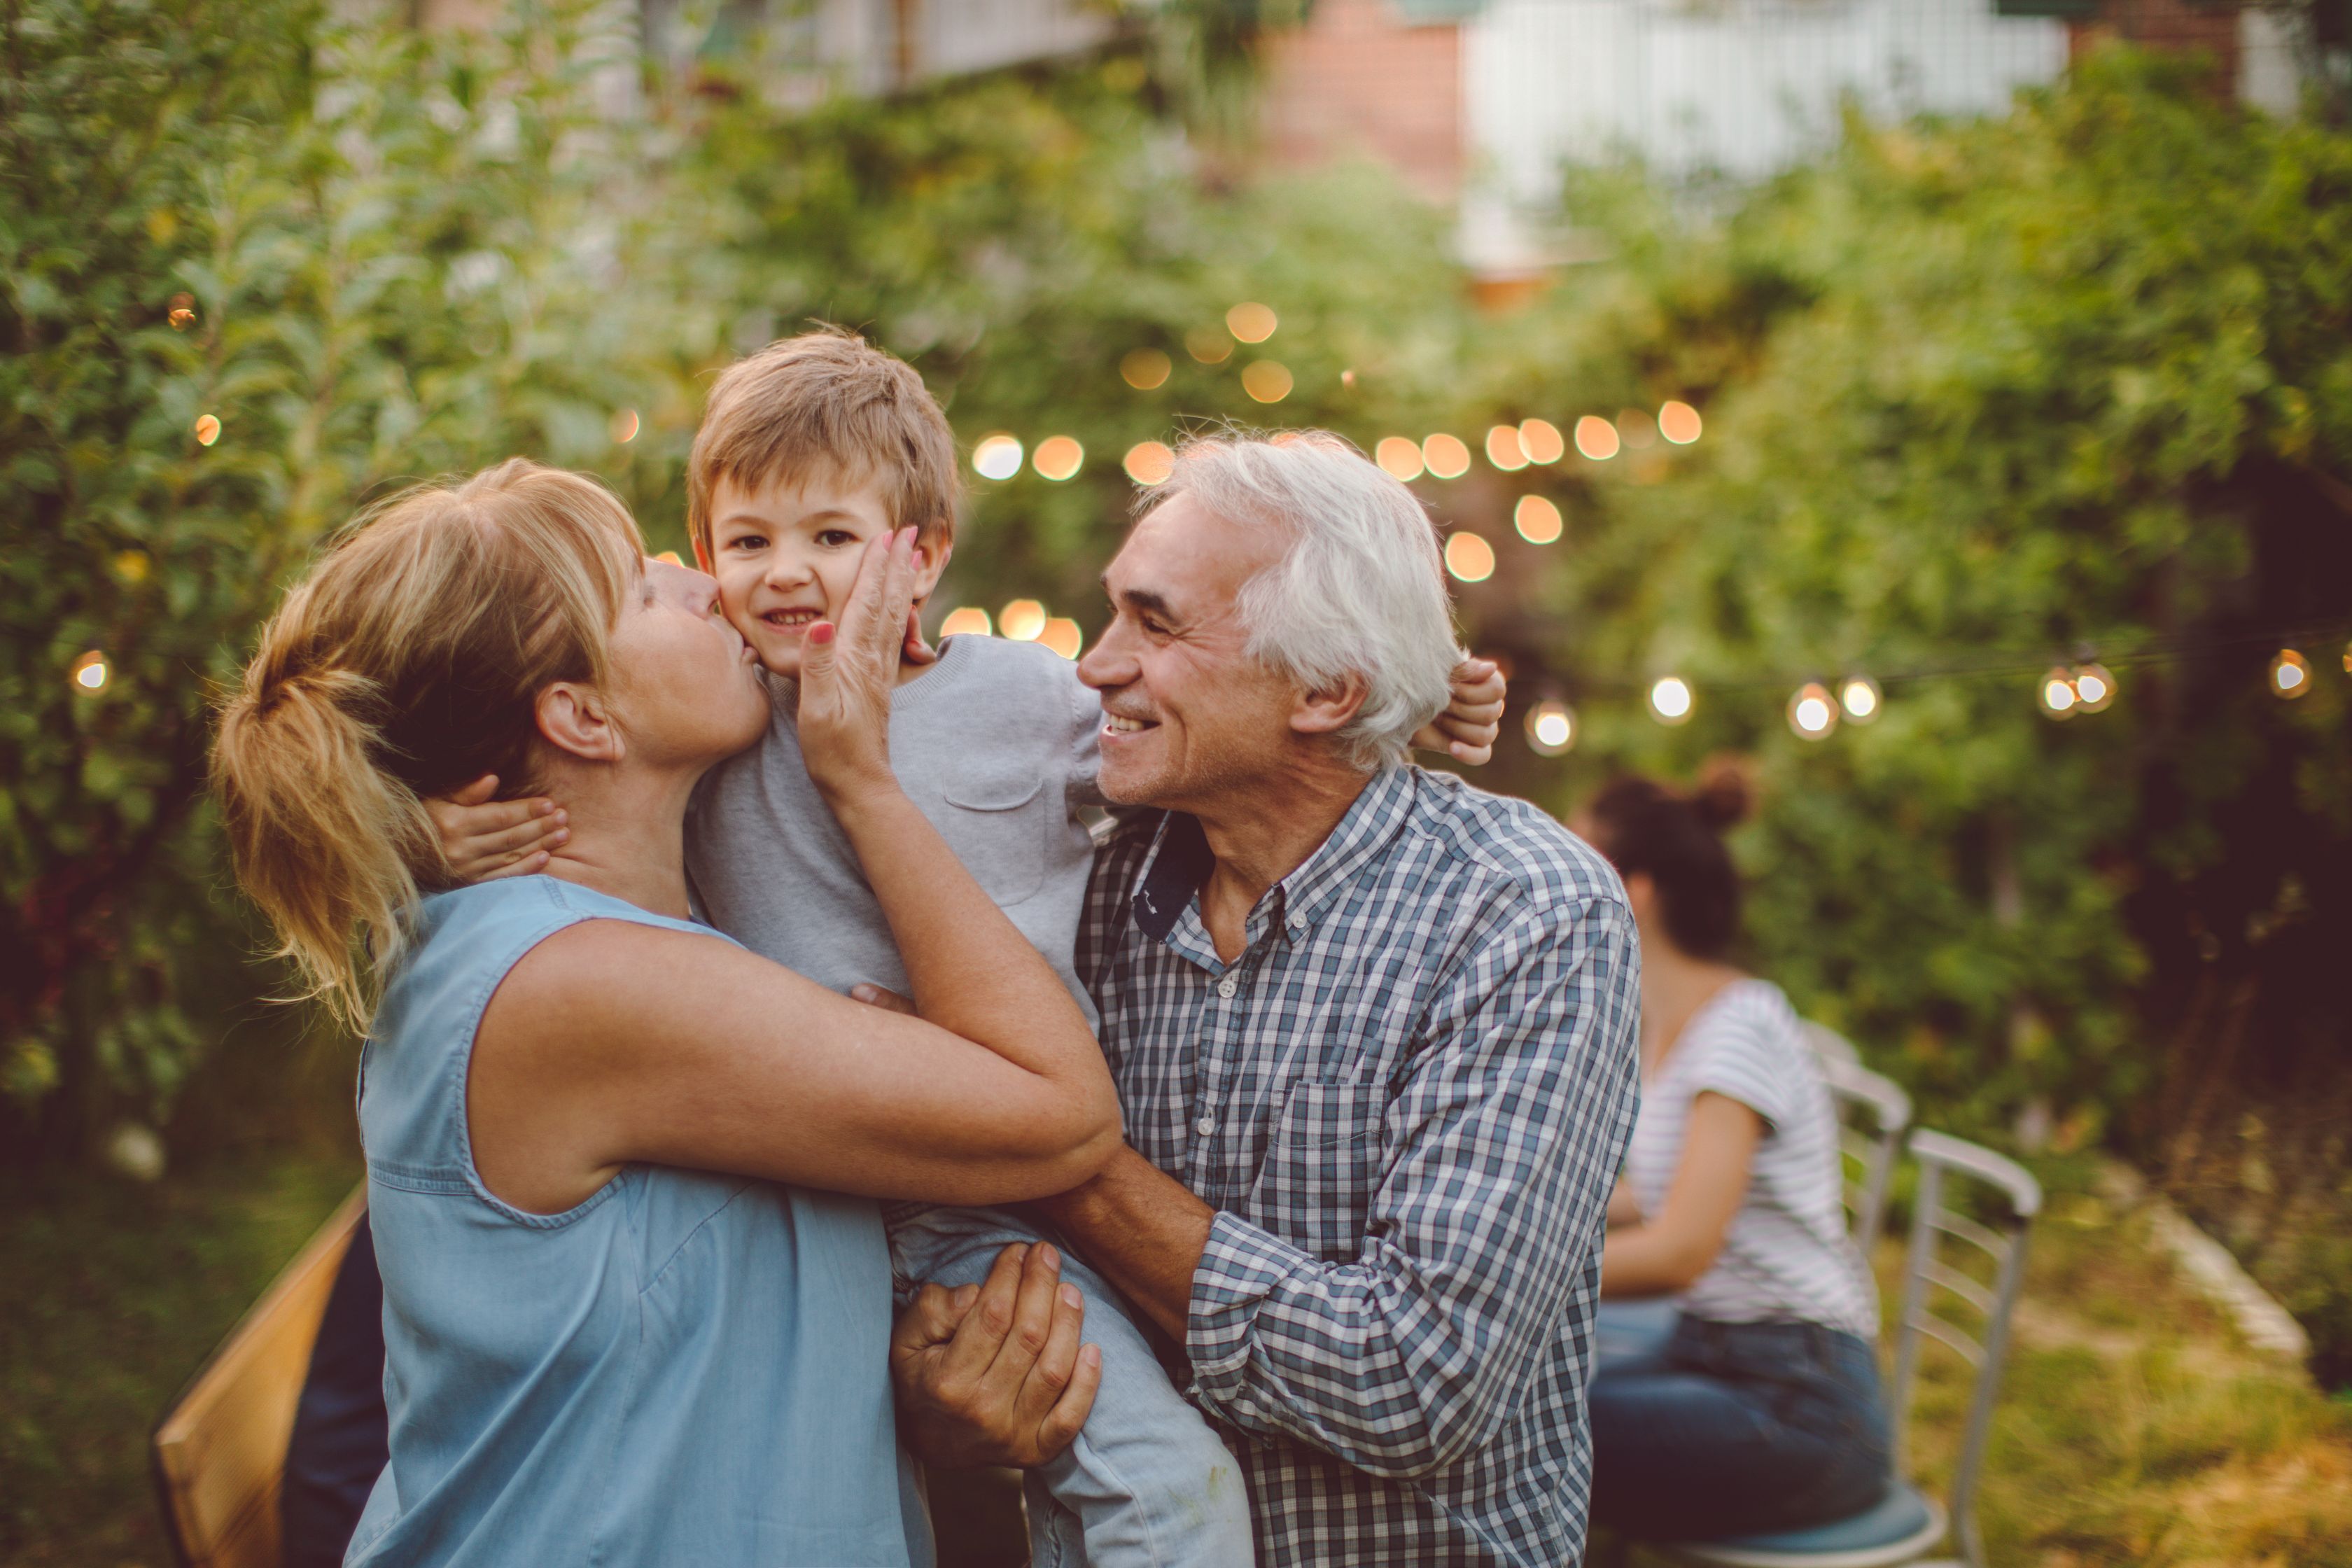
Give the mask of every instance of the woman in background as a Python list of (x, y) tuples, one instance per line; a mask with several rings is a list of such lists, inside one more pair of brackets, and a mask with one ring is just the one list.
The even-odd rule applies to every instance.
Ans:
[[(1622, 877), (1643, 943), (1642, 1103), (1603, 1252), (1603, 1352), (1590, 1397), (1594, 1445), (1593, 1521), (1638, 1537), (1702, 1539), (1803, 1527), (1853, 1516), (1877, 1504), (1888, 1481), (1887, 1435), (1874, 1358), (1875, 1295), (1865, 1268), (1845, 1236), (1835, 1114), (1818, 1066), (1781, 990), (1727, 962), (1739, 926), (1739, 882), (1720, 835), (1747, 814), (1748, 788), (1738, 773), (1719, 770), (1688, 795), (1637, 777), (1605, 786), (1580, 826)], [(1607, 1350), (1611, 1302), (1677, 1297), (1671, 1337), (1635, 1354)]]

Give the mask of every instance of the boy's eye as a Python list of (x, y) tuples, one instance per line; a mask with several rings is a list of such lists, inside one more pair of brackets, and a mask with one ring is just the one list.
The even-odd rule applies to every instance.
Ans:
[(817, 537), (817, 542), (827, 547), (836, 547), (858, 542), (856, 536), (848, 531), (837, 528), (830, 528), (821, 531)]
[(739, 552), (761, 550), (767, 546), (767, 541), (764, 536), (748, 534), (738, 536), (730, 542), (729, 548)]

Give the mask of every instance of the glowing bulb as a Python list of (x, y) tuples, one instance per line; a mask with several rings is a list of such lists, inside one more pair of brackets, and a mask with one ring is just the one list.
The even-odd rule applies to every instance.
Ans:
[(1241, 379), (1244, 391), (1255, 401), (1266, 404), (1279, 402), (1288, 395), (1294, 385), (1293, 374), (1284, 364), (1270, 360), (1255, 362), (1243, 370)]
[(1564, 521), (1559, 507), (1548, 498), (1537, 495), (1528, 495), (1521, 498), (1515, 508), (1514, 520), (1517, 531), (1531, 543), (1547, 544), (1559, 540), (1564, 530)]
[(2296, 649), (2287, 648), (2280, 651), (2270, 664), (2270, 680), (2274, 693), (2284, 699), (2298, 699), (2307, 694), (2311, 686), (2309, 665), (2305, 657)]
[(208, 447), (216, 442), (221, 433), (222, 424), (219, 418), (209, 413), (198, 417), (194, 424), (194, 433), (200, 445)]
[(1225, 321), (1228, 330), (1234, 338), (1244, 343), (1262, 342), (1274, 334), (1279, 325), (1276, 311), (1264, 304), (1253, 301), (1237, 304), (1226, 312)]
[(1496, 563), (1493, 547), (1478, 534), (1459, 531), (1448, 538), (1444, 549), (1444, 561), (1449, 573), (1458, 580), (1467, 583), (1483, 582), (1492, 575)]
[(1422, 445), (1422, 453), (1430, 473), (1442, 479), (1457, 479), (1467, 471), (1470, 462), (1470, 449), (1461, 439), (1449, 434), (1438, 433), (1427, 437)]
[(943, 637), (956, 635), (990, 636), (992, 629), (991, 618), (986, 609), (976, 606), (961, 606), (950, 611), (940, 624), (940, 636)]
[(184, 331), (194, 321), (195, 318), (194, 310), (186, 307), (173, 307), (169, 313), (168, 321), (174, 331)]
[(1038, 639), (1049, 619), (1042, 604), (1033, 599), (1018, 599), (1004, 605), (998, 616), (998, 625), (1003, 636), (1013, 640), (1032, 641)]
[(78, 658), (70, 668), (70, 679), (73, 684), (85, 691), (95, 692), (104, 689), (110, 677), (110, 669), (102, 652), (91, 649)]
[(1661, 406), (1658, 416), (1659, 431), (1668, 442), (1677, 445), (1691, 445), (1699, 438), (1703, 427), (1699, 413), (1689, 404), (1671, 399)]
[(1051, 437), (1038, 444), (1032, 459), (1033, 466), (1040, 475), (1051, 481), (1066, 481), (1079, 471), (1083, 462), (1084, 451), (1080, 442), (1066, 435)]
[(2099, 713), (2113, 704), (2117, 689), (2117, 684), (2113, 675), (2102, 665), (2093, 662), (2077, 667), (2072, 673), (2079, 710), (2085, 712)]
[(1013, 478), (1020, 469), (1024, 456), (1023, 444), (1009, 433), (999, 432), (983, 437), (974, 447), (971, 458), (972, 467), (982, 478), (1001, 481)]
[(2062, 720), (2071, 718), (2080, 700), (2070, 672), (2062, 667), (2054, 667), (2042, 678), (2039, 690), (2041, 706), (2049, 717)]
[(1543, 756), (1559, 756), (1572, 749), (1576, 737), (1576, 723), (1574, 712), (1566, 703), (1555, 700), (1540, 702), (1529, 710), (1524, 722), (1529, 748)]
[(1854, 674), (1846, 678), (1840, 685), (1839, 700), (1846, 718), (1858, 724), (1867, 724), (1874, 721), (1883, 707), (1883, 694), (1877, 683), (1867, 675)]
[(1172, 361), (1163, 351), (1151, 348), (1141, 348), (1129, 352), (1120, 362), (1120, 374), (1127, 384), (1136, 390), (1153, 390), (1165, 384), (1172, 371)]
[(1497, 425), (1488, 430), (1485, 442), (1486, 454), (1490, 464), (1498, 469), (1508, 472), (1525, 468), (1529, 460), (1516, 426), (1507, 425)]
[(1194, 329), (1187, 332), (1185, 340), (1188, 353), (1199, 363), (1211, 364), (1221, 363), (1231, 355), (1234, 344), (1227, 335), (1213, 329)]
[(1046, 620), (1036, 640), (1066, 659), (1075, 661), (1083, 646), (1083, 632), (1075, 620), (1064, 617), (1053, 617)]
[(1540, 418), (1530, 418), (1522, 422), (1517, 430), (1522, 448), (1530, 461), (1540, 466), (1558, 462), (1566, 453), (1565, 440), (1557, 426)]
[(1164, 482), (1173, 471), (1174, 453), (1167, 445), (1155, 440), (1148, 440), (1133, 446), (1125, 456), (1122, 466), (1129, 476), (1136, 484), (1149, 488)]
[(1686, 681), (1677, 676), (1666, 676), (1654, 682), (1648, 694), (1648, 703), (1654, 719), (1664, 724), (1676, 725), (1686, 721), (1693, 712), (1695, 702), (1694, 693)]
[(1596, 416), (1584, 416), (1578, 420), (1574, 428), (1574, 442), (1580, 454), (1589, 459), (1599, 461), (1613, 458), (1621, 448), (1618, 431), (1608, 420)]
[(1814, 741), (1825, 738), (1836, 729), (1840, 708), (1826, 688), (1817, 681), (1803, 685), (1791, 698), (1786, 710), (1790, 728), (1801, 738)]
[(1409, 438), (1391, 436), (1381, 439), (1375, 448), (1375, 459), (1382, 469), (1400, 481), (1410, 482), (1422, 475), (1426, 466), (1419, 445)]

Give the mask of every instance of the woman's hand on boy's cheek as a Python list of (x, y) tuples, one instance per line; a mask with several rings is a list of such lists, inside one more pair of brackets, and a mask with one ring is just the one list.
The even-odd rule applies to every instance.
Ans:
[(454, 880), (462, 885), (538, 872), (549, 863), (552, 852), (569, 839), (568, 816), (550, 798), (496, 801), (497, 776), (488, 774), (444, 796), (426, 796), (424, 805), (435, 826)]
[(1451, 704), (1437, 719), (1416, 733), (1412, 743), (1415, 750), (1443, 752), (1467, 765), (1482, 765), (1488, 761), (1498, 735), (1507, 685), (1496, 663), (1472, 658), (1456, 666), (1450, 679)]

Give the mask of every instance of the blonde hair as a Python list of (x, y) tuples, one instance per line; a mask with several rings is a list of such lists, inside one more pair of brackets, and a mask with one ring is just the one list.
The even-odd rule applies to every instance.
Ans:
[(421, 801), (495, 772), (503, 795), (526, 794), (534, 766), (536, 695), (551, 681), (607, 679), (610, 633), (642, 568), (643, 537), (621, 501), (593, 479), (516, 458), (461, 481), (413, 488), (356, 519), (278, 606), (236, 692), (222, 705), (212, 775), (238, 879), (271, 921), (304, 988), (355, 1029), (367, 1026), (376, 978), (398, 958), (419, 889), (447, 879), (439, 839)]
[(878, 482), (892, 527), (916, 526), (926, 545), (951, 542), (960, 487), (954, 437), (936, 400), (913, 367), (847, 331), (828, 328), (777, 342), (731, 365), (715, 383), (690, 456), (688, 475), (688, 517), (690, 537), (705, 553), (711, 550), (711, 506), (716, 487), (724, 480), (747, 488), (804, 470), (828, 471), (850, 483)]

